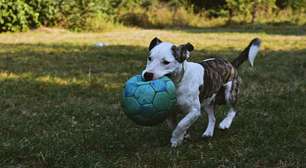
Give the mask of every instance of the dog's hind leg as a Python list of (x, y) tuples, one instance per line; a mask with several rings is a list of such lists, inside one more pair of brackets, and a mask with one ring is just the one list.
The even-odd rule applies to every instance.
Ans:
[(225, 99), (226, 103), (230, 108), (230, 109), (227, 114), (225, 118), (223, 119), (219, 125), (219, 128), (222, 129), (227, 129), (231, 127), (232, 122), (236, 115), (235, 105), (237, 101), (237, 96), (239, 93), (239, 79), (231, 81), (227, 83), (226, 82), (225, 89)]
[(202, 135), (203, 138), (208, 138), (213, 136), (215, 125), (215, 121), (216, 121), (214, 112), (215, 110), (215, 105), (214, 100), (205, 100), (204, 104), (204, 108), (205, 110), (208, 115), (208, 125), (206, 129)]
[(219, 128), (222, 129), (226, 129), (230, 128), (231, 125), (233, 120), (236, 115), (236, 110), (235, 112), (234, 108), (230, 108), (229, 113), (228, 111), (227, 115), (222, 121), (219, 125)]
[(203, 138), (207, 138), (212, 137), (214, 133), (215, 123), (214, 105), (207, 105), (209, 106), (205, 106), (205, 111), (207, 112), (208, 116), (208, 125), (206, 129), (202, 135)]

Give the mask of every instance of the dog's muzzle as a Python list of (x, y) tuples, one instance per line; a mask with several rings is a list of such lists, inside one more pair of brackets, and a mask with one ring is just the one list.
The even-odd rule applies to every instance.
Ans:
[(143, 76), (146, 81), (149, 81), (153, 79), (154, 75), (154, 74), (149, 72), (145, 72)]

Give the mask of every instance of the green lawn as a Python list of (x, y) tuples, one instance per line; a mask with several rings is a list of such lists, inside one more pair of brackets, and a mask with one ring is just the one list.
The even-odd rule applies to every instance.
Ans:
[[(18, 168), (67, 167), (105, 167), (174, 167), (178, 168), (195, 167), (306, 167), (306, 27), (279, 27), (270, 28), (216, 28), (163, 30), (123, 29), (105, 33), (76, 33), (55, 29), (42, 29), (25, 33), (10, 33), (0, 34), (0, 167)], [(255, 61), (255, 68), (250, 68), (246, 63), (239, 71), (243, 81), (242, 93), (238, 107), (240, 112), (229, 131), (216, 130), (214, 138), (206, 140), (200, 138), (207, 125), (207, 115), (203, 112), (203, 117), (197, 121), (191, 129), (192, 138), (177, 149), (171, 149), (169, 142), (171, 132), (165, 124), (153, 127), (142, 127), (136, 125), (126, 118), (120, 106), (120, 95), (123, 84), (129, 77), (139, 72), (143, 69), (147, 54), (147, 47), (151, 39), (156, 36), (175, 43), (191, 42), (195, 47), (191, 60), (198, 61), (211, 56), (221, 56), (232, 60), (255, 36), (262, 39), (262, 51)], [(216, 114), (218, 123), (224, 116), (225, 109), (221, 106)], [(110, 46), (99, 48), (95, 47), (95, 42), (108, 42)]]

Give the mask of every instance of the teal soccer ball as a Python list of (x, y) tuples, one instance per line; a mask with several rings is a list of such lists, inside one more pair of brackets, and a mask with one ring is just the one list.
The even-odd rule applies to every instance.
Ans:
[(145, 81), (140, 75), (136, 75), (127, 81), (124, 86), (123, 93), (123, 97), (122, 101), (123, 109), (128, 118), (135, 122), (137, 124), (145, 126), (150, 126), (155, 125), (164, 121), (167, 117), (170, 112), (176, 104), (175, 87), (174, 83), (167, 77), (163, 77), (159, 79), (150, 81)]

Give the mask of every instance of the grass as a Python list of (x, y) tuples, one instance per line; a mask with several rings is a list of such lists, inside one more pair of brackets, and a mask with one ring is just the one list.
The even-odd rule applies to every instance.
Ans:
[[(306, 103), (306, 45), (305, 28), (296, 33), (297, 28), (279, 27), (278, 34), (264, 29), (256, 29), (252, 32), (247, 29), (219, 28), (167, 30), (124, 29), (106, 33), (74, 33), (63, 30), (41, 30), (24, 33), (0, 33), (0, 167), (40, 168), (45, 167), (173, 167), (181, 168), (190, 167), (306, 167)], [(206, 113), (191, 129), (192, 139), (176, 149), (171, 149), (169, 143), (170, 131), (165, 124), (154, 127), (140, 127), (128, 120), (120, 107), (120, 95), (123, 82), (143, 69), (147, 53), (147, 47), (151, 39), (156, 36), (175, 43), (192, 42), (197, 50), (192, 54), (191, 60), (198, 61), (211, 56), (221, 56), (231, 60), (255, 37), (261, 38), (263, 42), (261, 54), (255, 62), (255, 67), (251, 68), (245, 64), (240, 70), (240, 74), (243, 79), (243, 88), (239, 106), (239, 114), (229, 131), (221, 131), (217, 129), (213, 138), (205, 141), (199, 137), (207, 125)], [(225, 109), (221, 106), (216, 114), (218, 123), (224, 116)], [(95, 47), (95, 42), (108, 42), (110, 46), (99, 48)]]

